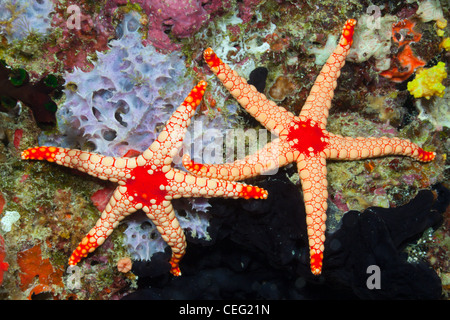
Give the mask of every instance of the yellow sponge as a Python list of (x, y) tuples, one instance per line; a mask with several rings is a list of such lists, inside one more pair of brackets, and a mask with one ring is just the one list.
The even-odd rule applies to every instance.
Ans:
[(443, 39), (440, 45), (440, 47), (445, 49), (446, 51), (450, 51), (450, 37), (448, 37)]
[(407, 88), (412, 95), (416, 98), (425, 97), (426, 99), (430, 99), (430, 97), (435, 95), (441, 97), (444, 95), (445, 88), (442, 84), (442, 81), (447, 77), (446, 66), (444, 62), (440, 62), (435, 66), (428, 69), (421, 69), (417, 71), (415, 79), (407, 83)]

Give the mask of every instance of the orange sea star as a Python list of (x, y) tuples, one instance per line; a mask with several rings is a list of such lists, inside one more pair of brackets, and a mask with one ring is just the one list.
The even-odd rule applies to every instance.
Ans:
[(173, 114), (156, 140), (140, 155), (134, 158), (122, 157), (110, 157), (79, 150), (54, 147), (37, 147), (28, 149), (22, 152), (22, 159), (45, 160), (80, 170), (101, 179), (108, 180), (119, 184), (97, 223), (80, 243), (69, 259), (69, 265), (75, 265), (84, 257), (101, 245), (118, 225), (120, 221), (133, 212), (142, 209), (156, 226), (162, 237), (172, 249), (171, 266), (171, 274), (180, 275), (179, 262), (185, 254), (186, 244), (185, 236), (180, 226), (171, 203), (172, 199), (183, 197), (197, 197), (256, 198), (267, 198), (267, 191), (260, 188), (240, 183), (207, 178), (197, 177), (172, 167), (173, 158), (181, 146), (183, 138), (192, 117), (201, 101), (206, 87), (206, 82), (201, 81), (190, 93), (185, 100)]
[(301, 181), (306, 213), (307, 231), (309, 240), (311, 272), (316, 275), (321, 273), (325, 236), (325, 226), (328, 194), (327, 190), (326, 159), (345, 160), (354, 160), (395, 154), (409, 156), (421, 161), (431, 161), (435, 156), (435, 152), (427, 152), (408, 140), (396, 138), (358, 138), (344, 137), (330, 133), (326, 129), (327, 118), (338, 79), (351, 45), (356, 20), (350, 19), (345, 24), (340, 42), (321, 70), (298, 117), (278, 106), (256, 90), (254, 86), (250, 85), (226, 64), (209, 48), (204, 53), (204, 59), (224, 85), (244, 108), (263, 125), (278, 137), (256, 153), (233, 163), (223, 164), (200, 164), (193, 162), (186, 154), (183, 159), (184, 166), (192, 173), (201, 176), (230, 180), (241, 180), (249, 178), (293, 162), (297, 163), (298, 170)]

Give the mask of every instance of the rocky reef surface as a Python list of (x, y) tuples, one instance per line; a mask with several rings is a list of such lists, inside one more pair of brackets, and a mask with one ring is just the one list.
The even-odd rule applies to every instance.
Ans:
[[(389, 3), (382, 1), (286, 1), (282, 0), (206, 1), (163, 0), (100, 1), (0, 0), (0, 234), (0, 299), (334, 299), (450, 299), (448, 153), (450, 146), (449, 77), (442, 77), (438, 92), (424, 88), (428, 95), (420, 97), (416, 82), (413, 95), (407, 87), (422, 70), (444, 65), (440, 74), (449, 70), (448, 32), (449, 4), (445, 1), (416, 1)], [(97, 220), (111, 194), (114, 185), (50, 163), (20, 161), (20, 151), (41, 144), (78, 148), (113, 156), (134, 155), (145, 150), (197, 80), (207, 80), (209, 87), (192, 123), (182, 152), (189, 152), (197, 162), (212, 162), (211, 151), (231, 129), (244, 138), (263, 128), (243, 110), (216, 79), (202, 60), (202, 50), (212, 46), (219, 56), (277, 104), (298, 115), (319, 70), (335, 45), (345, 19), (358, 19), (352, 51), (338, 81), (327, 128), (331, 132), (348, 136), (400, 136), (438, 153), (434, 161), (423, 165), (408, 158), (390, 157), (327, 164), (329, 200), (323, 276), (315, 277), (309, 273), (304, 207), (296, 167), (287, 166), (274, 175), (258, 177), (247, 182), (269, 189), (268, 200), (180, 200), (173, 203), (188, 240), (187, 254), (181, 263), (183, 277), (173, 278), (168, 272), (169, 250), (149, 220), (140, 212), (124, 220), (101, 247), (75, 267), (68, 268), (67, 260), (79, 241)], [(381, 289), (372, 290), (366, 286), (371, 264), (382, 269)], [(117, 267), (119, 259), (130, 257), (132, 270), (122, 274)], [(220, 160), (229, 161), (235, 153), (224, 150)], [(241, 139), (249, 150), (253, 141)], [(427, 87), (427, 78), (418, 83)]]

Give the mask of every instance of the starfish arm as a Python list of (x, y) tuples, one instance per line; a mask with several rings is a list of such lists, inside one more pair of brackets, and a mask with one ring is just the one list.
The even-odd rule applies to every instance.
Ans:
[(171, 273), (176, 276), (180, 276), (181, 272), (178, 264), (185, 254), (187, 244), (185, 236), (183, 231), (179, 224), (178, 220), (176, 217), (175, 212), (170, 200), (164, 200), (162, 201), (150, 201), (155, 203), (150, 206), (144, 206), (143, 209), (146, 214), (155, 225), (158, 231), (161, 235), (163, 239), (170, 247), (172, 251), (172, 255), (169, 262), (171, 265)]
[(331, 101), (334, 95), (334, 90), (337, 85), (337, 80), (340, 75), (340, 70), (344, 65), (351, 46), (356, 20), (352, 19), (348, 19), (343, 29), (341, 38), (339, 43), (334, 51), (328, 59), (317, 78), (301, 111), (299, 116), (303, 119), (303, 117), (310, 119), (320, 124), (321, 128), (325, 129), (329, 110), (331, 106)]
[(270, 100), (263, 94), (258, 92), (256, 88), (252, 85), (249, 85), (245, 79), (241, 77), (219, 58), (211, 48), (207, 48), (204, 53), (204, 58), (207, 63), (213, 72), (239, 103), (244, 108), (267, 129), (275, 134), (279, 135), (284, 129), (283, 124), (287, 125), (291, 121), (294, 116), (291, 112), (289, 112), (284, 108), (277, 106), (274, 102)]
[(434, 160), (436, 153), (434, 152), (429, 152), (425, 151), (416, 144), (406, 139), (392, 138), (383, 137), (379, 138), (367, 138), (357, 137), (359, 138), (343, 137), (329, 133), (329, 145), (325, 151), (328, 159), (347, 160), (365, 159), (390, 155), (399, 155), (408, 156), (423, 162), (428, 162)]
[(195, 176), (180, 170), (174, 169), (166, 175), (173, 173), (173, 178), (170, 175), (166, 189), (168, 195), (174, 198), (185, 197), (202, 197), (209, 198), (213, 197), (234, 198), (241, 198), (248, 199), (252, 198), (257, 199), (266, 199), (268, 195), (267, 191), (259, 187), (236, 182)]
[(105, 156), (94, 153), (73, 149), (54, 147), (48, 147), (42, 146), (24, 150), (21, 155), (21, 158), (25, 160), (44, 160), (68, 167), (73, 168), (104, 180), (109, 180), (113, 182), (124, 181), (124, 178), (129, 171), (127, 168), (135, 164), (136, 159), (132, 158), (125, 158)]
[(253, 155), (249, 155), (243, 159), (237, 160), (233, 163), (217, 164), (202, 164), (192, 161), (188, 155), (183, 155), (183, 166), (194, 175), (232, 181), (244, 180), (259, 175), (264, 174), (292, 162), (294, 158), (299, 153), (292, 151), (281, 139), (275, 139)]
[(130, 214), (142, 208), (142, 204), (137, 204), (130, 201), (131, 197), (127, 193), (127, 188), (123, 186), (119, 186), (115, 191), (109, 202), (105, 208), (96, 224), (82, 240), (74, 251), (69, 259), (69, 265), (76, 265), (79, 261), (104, 243), (106, 239), (118, 225), (120, 221)]
[(137, 157), (137, 162), (142, 165), (148, 162), (155, 157), (162, 159), (166, 165), (170, 164), (172, 159), (178, 151), (182, 144), (183, 138), (190, 123), (190, 119), (194, 114), (197, 107), (201, 102), (207, 85), (206, 81), (200, 81), (191, 91), (183, 102), (172, 115), (158, 137), (150, 146), (150, 147)]
[(320, 156), (313, 156), (303, 160), (298, 160), (297, 165), (302, 187), (305, 206), (307, 230), (310, 252), (310, 262), (311, 272), (316, 275), (321, 274), (325, 238), (327, 201), (328, 196), (327, 187), (327, 180), (326, 175), (327, 171), (325, 158)]

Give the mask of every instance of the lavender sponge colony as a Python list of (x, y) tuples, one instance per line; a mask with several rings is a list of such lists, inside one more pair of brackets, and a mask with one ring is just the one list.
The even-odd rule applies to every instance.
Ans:
[(4, 35), (10, 43), (16, 40), (22, 40), (32, 33), (43, 35), (48, 34), (51, 30), (51, 18), (50, 14), (54, 11), (54, 3), (50, 0), (31, 1), (5, 0), (0, 2), (0, 21), (4, 22), (0, 24), (0, 35)]
[[(116, 32), (122, 37), (110, 42), (111, 49), (105, 53), (98, 53), (98, 58), (90, 72), (84, 72), (76, 68), (72, 73), (66, 74), (66, 100), (59, 108), (56, 115), (62, 137), (54, 138), (60, 146), (86, 149), (109, 156), (122, 156), (130, 150), (144, 151), (154, 141), (160, 129), (189, 91), (192, 84), (185, 77), (186, 68), (180, 53), (173, 53), (165, 55), (159, 53), (150, 45), (142, 46), (142, 36), (139, 31), (139, 16), (128, 14)], [(40, 142), (49, 143), (52, 138), (43, 135)]]

